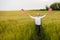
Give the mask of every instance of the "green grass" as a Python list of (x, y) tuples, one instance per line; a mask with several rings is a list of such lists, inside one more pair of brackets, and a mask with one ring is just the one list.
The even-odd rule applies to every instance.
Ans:
[[(34, 20), (30, 19), (30, 17), (26, 14), (30, 13), (28, 14), (35, 16), (37, 12), (41, 13), (39, 14), (41, 15), (45, 15), (43, 14), (47, 12), (48, 11), (27, 11), (27, 13), (25, 14), (21, 14), (21, 12), (19, 11), (0, 11), (0, 40), (35, 40), (39, 39), (36, 37), (35, 30), (35, 25)], [(42, 24), (40, 36), (39, 38), (42, 40), (60, 40), (60, 11), (52, 11), (51, 13), (47, 13), (49, 14), (44, 18), (42, 20)]]

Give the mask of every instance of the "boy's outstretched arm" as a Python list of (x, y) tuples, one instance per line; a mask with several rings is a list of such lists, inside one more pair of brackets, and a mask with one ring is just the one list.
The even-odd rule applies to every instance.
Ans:
[(30, 18), (34, 19), (36, 17), (34, 17), (29, 14), (27, 14)]
[(42, 18), (46, 17), (47, 13), (44, 15), (40, 17)]

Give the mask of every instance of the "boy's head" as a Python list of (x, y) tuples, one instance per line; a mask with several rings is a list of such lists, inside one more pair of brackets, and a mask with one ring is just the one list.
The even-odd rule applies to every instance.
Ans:
[(35, 15), (40, 16), (40, 14), (38, 13)]

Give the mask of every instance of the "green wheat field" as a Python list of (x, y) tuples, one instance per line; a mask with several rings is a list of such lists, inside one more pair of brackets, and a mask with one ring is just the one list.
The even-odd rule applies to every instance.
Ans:
[[(38, 38), (41, 40), (60, 40), (60, 11), (53, 11), (49, 13), (46, 11), (33, 11), (29, 10), (31, 11), (25, 11), (28, 13), (23, 14), (22, 15), (20, 11), (0, 11), (0, 40), (38, 40)], [(42, 19), (42, 23), (41, 32), (39, 37), (36, 36), (35, 28), (35, 24), (33, 19), (32, 19), (26, 14), (29, 14), (33, 16), (36, 16), (36, 13), (39, 12), (41, 16), (45, 14), (46, 13), (48, 13), (46, 17)]]

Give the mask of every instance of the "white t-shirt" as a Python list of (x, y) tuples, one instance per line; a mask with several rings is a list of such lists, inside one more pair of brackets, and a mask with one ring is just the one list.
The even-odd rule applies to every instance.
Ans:
[(30, 18), (31, 18), (35, 20), (35, 24), (37, 25), (41, 25), (41, 19), (45, 17), (46, 15), (41, 16), (37, 17), (34, 17), (30, 15), (29, 14)]

